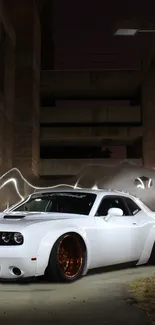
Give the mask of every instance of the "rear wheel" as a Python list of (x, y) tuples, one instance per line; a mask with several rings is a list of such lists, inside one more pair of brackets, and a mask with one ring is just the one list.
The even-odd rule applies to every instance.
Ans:
[(81, 237), (78, 235), (74, 233), (69, 233), (63, 235), (58, 239), (54, 245), (50, 256), (49, 263), (47, 271), (47, 274), (48, 278), (56, 281), (71, 282), (76, 280), (82, 276), (85, 265), (86, 257), (86, 248), (84, 243)]

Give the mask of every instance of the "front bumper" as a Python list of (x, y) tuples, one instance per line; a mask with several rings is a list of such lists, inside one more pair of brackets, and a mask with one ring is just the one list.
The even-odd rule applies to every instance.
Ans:
[[(20, 258), (1, 258), (0, 256), (0, 279), (16, 279), (21, 278), (32, 277), (36, 275), (36, 261), (31, 261), (30, 259)], [(15, 272), (13, 271), (18, 269), (20, 271), (18, 274), (14, 273)]]
[[(0, 247), (0, 279), (16, 279), (21, 278), (32, 277), (36, 275), (37, 261), (38, 260), (32, 260), (33, 256), (26, 253), (22, 246), (20, 247)], [(19, 274), (15, 274), (13, 268), (20, 270)]]

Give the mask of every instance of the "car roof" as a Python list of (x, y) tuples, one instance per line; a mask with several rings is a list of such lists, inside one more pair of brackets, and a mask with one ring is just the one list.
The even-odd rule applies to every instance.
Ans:
[(38, 190), (37, 190), (30, 195), (34, 195), (39, 194), (37, 195), (52, 193), (57, 192), (61, 192), (68, 193), (66, 192), (81, 193), (85, 193), (99, 195), (124, 195), (132, 197), (134, 197), (134, 196), (126, 192), (121, 191), (117, 190), (107, 189), (97, 189), (77, 188), (71, 188), (65, 189), (51, 188), (53, 189), (48, 188), (50, 189)]
[(63, 189), (53, 188), (52, 189), (48, 188), (50, 189), (40, 190), (36, 190), (36, 191), (32, 193), (32, 195), (35, 194), (53, 193), (58, 192), (65, 192), (63, 193), (71, 192), (76, 193), (74, 192), (79, 193), (86, 193), (95, 194), (108, 192), (111, 190), (99, 189), (92, 189), (82, 188), (84, 189), (74, 188)]

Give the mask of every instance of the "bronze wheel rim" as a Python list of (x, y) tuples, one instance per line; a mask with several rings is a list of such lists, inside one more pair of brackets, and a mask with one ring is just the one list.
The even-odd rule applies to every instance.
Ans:
[(77, 276), (80, 272), (82, 267), (83, 261), (83, 251), (82, 246), (79, 239), (76, 237), (72, 235), (67, 235), (60, 241), (58, 249), (58, 260), (59, 266), (64, 275), (69, 278), (73, 278)]

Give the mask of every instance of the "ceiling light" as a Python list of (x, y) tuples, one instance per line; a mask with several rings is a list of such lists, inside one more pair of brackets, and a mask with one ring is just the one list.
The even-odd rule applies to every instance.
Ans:
[(135, 36), (138, 31), (138, 29), (118, 29), (115, 33), (114, 35), (119, 36)]
[(117, 29), (117, 30), (114, 34), (114, 35), (119, 36), (134, 36), (138, 33), (155, 33), (155, 29), (137, 29), (127, 28), (125, 29)]

